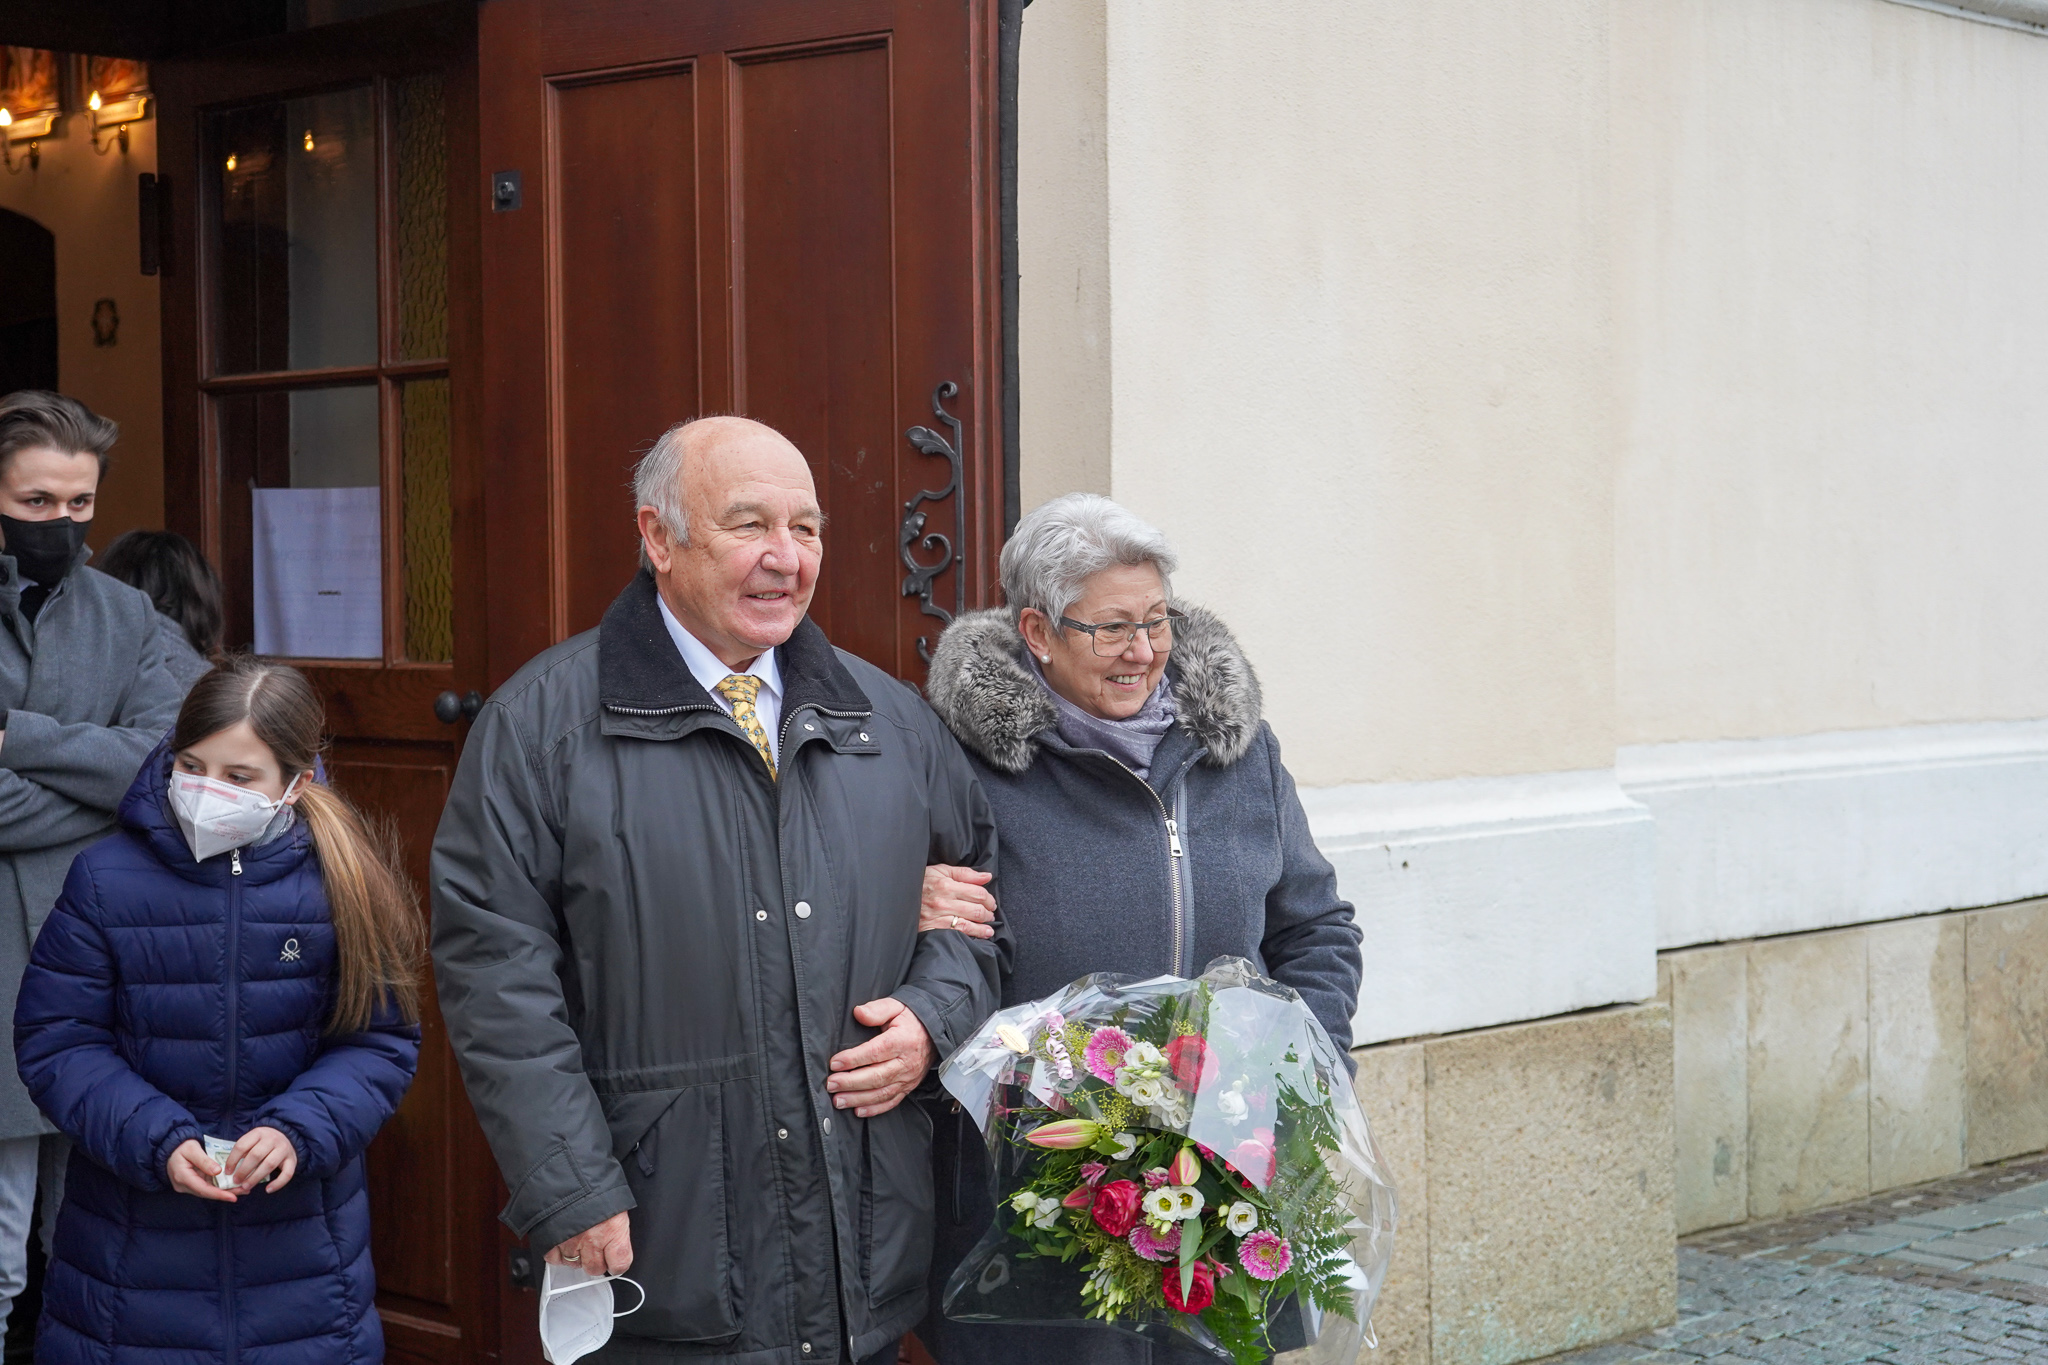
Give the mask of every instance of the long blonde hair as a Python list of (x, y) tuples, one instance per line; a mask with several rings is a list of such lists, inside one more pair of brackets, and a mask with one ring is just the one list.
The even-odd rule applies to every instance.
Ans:
[[(318, 855), (337, 944), (338, 974), (330, 1032), (347, 1033), (364, 1029), (388, 999), (408, 1022), (419, 1019), (419, 978), (425, 943), (416, 894), (401, 865), (396, 831), (392, 821), (368, 817), (327, 785), (309, 780), (295, 803)], [(232, 654), (194, 684), (181, 709), (170, 742), (174, 754), (245, 720), (277, 759), (287, 783), (314, 768), (324, 729), (324, 707), (309, 681), (296, 668)]]

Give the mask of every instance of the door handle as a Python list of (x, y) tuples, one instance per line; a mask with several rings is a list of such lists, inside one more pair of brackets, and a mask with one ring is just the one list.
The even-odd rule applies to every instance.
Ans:
[(444, 724), (454, 724), (458, 721), (473, 721), (481, 710), (485, 700), (482, 694), (474, 689), (460, 695), (453, 691), (442, 691), (433, 701), (433, 710), (436, 718)]

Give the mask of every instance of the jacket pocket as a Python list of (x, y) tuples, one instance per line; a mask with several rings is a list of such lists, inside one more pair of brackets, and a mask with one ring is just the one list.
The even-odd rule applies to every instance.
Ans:
[(646, 1305), (622, 1324), (636, 1336), (682, 1341), (718, 1341), (738, 1332), (727, 1203), (727, 1158), (720, 1084), (701, 1084), (682, 1091), (622, 1157), (627, 1182), (638, 1204), (629, 1214), (634, 1256), (630, 1277), (645, 1288)]
[(864, 1165), (860, 1206), (862, 1268), (870, 1307), (878, 1309), (924, 1286), (931, 1256), (934, 1221), (930, 1118), (920, 1103), (906, 1102), (865, 1124)]

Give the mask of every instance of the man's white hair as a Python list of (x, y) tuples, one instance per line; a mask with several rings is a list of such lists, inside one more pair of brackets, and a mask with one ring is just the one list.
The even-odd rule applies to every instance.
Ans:
[(1088, 577), (1109, 566), (1151, 564), (1160, 574), (1163, 590), (1171, 597), (1170, 577), (1178, 562), (1162, 533), (1114, 501), (1096, 494), (1073, 493), (1050, 500), (1022, 518), (1000, 554), (1000, 579), (1013, 619), (1026, 607), (1045, 613), (1057, 631), (1059, 619), (1082, 594)]
[[(635, 507), (650, 506), (656, 510), (661, 523), (674, 543), (681, 546), (688, 544), (688, 521), (681, 490), (681, 476), (686, 445), (686, 432), (694, 420), (675, 424), (667, 429), (635, 466), (633, 484)], [(643, 540), (640, 550), (642, 567), (650, 567)]]

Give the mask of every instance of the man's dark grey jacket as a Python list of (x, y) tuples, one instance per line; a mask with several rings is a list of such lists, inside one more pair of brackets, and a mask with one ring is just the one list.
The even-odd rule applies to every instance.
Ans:
[(659, 617), (654, 581), (643, 571), (611, 607), (599, 628), (545, 652), (487, 702), (469, 736), (435, 844), (432, 871), (438, 999), (474, 1105), (512, 1194), (503, 1219), (544, 1250), (622, 1210), (632, 1210), (633, 1278), (647, 1288), (647, 1306), (623, 1319), (604, 1360), (706, 1353), (744, 1362), (830, 1362), (879, 1350), (923, 1314), (933, 1218), (928, 1119), (914, 1102), (867, 1121), (833, 1108), (824, 1086), (831, 1056), (874, 1035), (851, 1019), (854, 1005), (892, 994), (914, 1010), (943, 1057), (994, 1010), (999, 982), (996, 942), (916, 930), (922, 869), (933, 862), (993, 867), (996, 840), (988, 804), (962, 752), (925, 703), (901, 682), (836, 649), (806, 620), (777, 654), (784, 685), (779, 780), (689, 672)]

